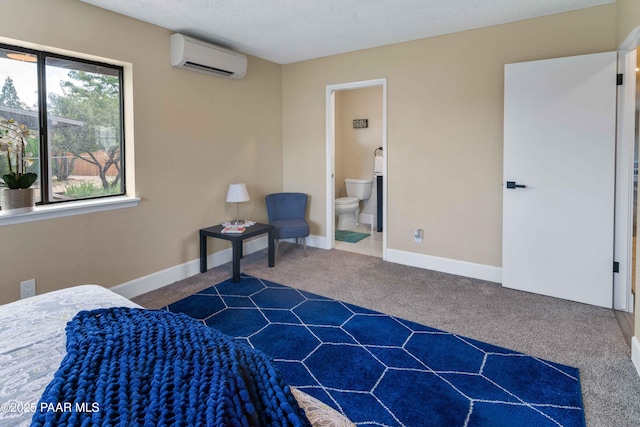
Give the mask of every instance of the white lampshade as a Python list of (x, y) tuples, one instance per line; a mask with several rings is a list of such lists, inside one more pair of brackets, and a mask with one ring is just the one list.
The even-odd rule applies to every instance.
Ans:
[(228, 191), (227, 197), (226, 198), (226, 202), (245, 202), (250, 200), (246, 185), (245, 183), (237, 183), (233, 184), (230, 184)]

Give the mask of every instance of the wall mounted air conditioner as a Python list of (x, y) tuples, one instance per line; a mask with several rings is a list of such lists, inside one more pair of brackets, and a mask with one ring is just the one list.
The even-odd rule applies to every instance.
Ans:
[(170, 36), (171, 66), (233, 79), (240, 79), (246, 74), (247, 62), (246, 56), (217, 46), (209, 43), (176, 33)]

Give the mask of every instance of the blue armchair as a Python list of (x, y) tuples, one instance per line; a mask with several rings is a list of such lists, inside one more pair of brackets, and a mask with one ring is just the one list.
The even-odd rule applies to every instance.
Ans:
[(277, 256), (279, 239), (284, 239), (295, 238), (298, 245), (298, 238), (302, 238), (302, 242), (304, 250), (304, 256), (307, 257), (306, 238), (310, 232), (310, 227), (305, 218), (307, 199), (307, 195), (302, 193), (285, 193), (270, 194), (265, 197), (266, 201), (269, 223), (275, 226), (274, 236), (275, 240), (275, 255)]

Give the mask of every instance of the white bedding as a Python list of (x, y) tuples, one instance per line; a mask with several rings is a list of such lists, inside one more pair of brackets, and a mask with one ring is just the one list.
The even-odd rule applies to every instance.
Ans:
[[(141, 307), (129, 300), (109, 290), (97, 285), (84, 285), (43, 294), (0, 306), (0, 426), (28, 426), (40, 396), (53, 377), (66, 353), (66, 325), (79, 311), (112, 307)], [(294, 394), (314, 426), (352, 426), (354, 425), (340, 414), (316, 399), (295, 389)]]
[(0, 426), (26, 426), (30, 424), (34, 408), (44, 390), (53, 377), (66, 353), (66, 325), (80, 310), (121, 306), (136, 307), (140, 306), (123, 297), (100, 286), (92, 285), (84, 285), (76, 287), (48, 293), (0, 306), (0, 399)]

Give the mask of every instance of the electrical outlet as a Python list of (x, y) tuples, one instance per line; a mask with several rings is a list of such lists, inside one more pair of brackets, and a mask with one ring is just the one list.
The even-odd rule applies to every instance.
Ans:
[(415, 229), (414, 232), (414, 241), (417, 243), (422, 243), (423, 237), (423, 230), (421, 229)]
[(20, 298), (22, 299), (34, 296), (36, 295), (36, 279), (30, 279), (20, 283)]

